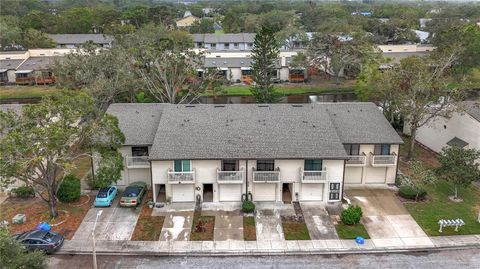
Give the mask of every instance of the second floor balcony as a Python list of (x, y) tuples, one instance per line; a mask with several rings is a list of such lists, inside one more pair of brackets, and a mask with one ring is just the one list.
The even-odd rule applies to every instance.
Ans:
[(276, 168), (275, 170), (271, 171), (257, 171), (255, 168), (253, 171), (253, 182), (258, 182), (270, 183), (280, 182), (280, 168)]
[(228, 183), (232, 184), (237, 183), (243, 183), (244, 175), (244, 171), (242, 167), (239, 171), (222, 171), (217, 169), (217, 182), (220, 183), (224, 183), (222, 184)]
[(302, 168), (300, 172), (301, 174), (301, 179), (302, 183), (317, 183), (326, 182), (327, 180), (327, 172), (325, 168), (323, 169), (325, 170), (313, 171), (304, 171)]
[(195, 183), (195, 170), (182, 172), (172, 171), (171, 168), (168, 172), (168, 183), (171, 184), (191, 184)]
[(366, 162), (367, 156), (364, 154), (360, 155), (353, 155), (349, 156), (349, 157), (346, 162), (346, 166), (365, 166), (366, 164)]
[(148, 156), (126, 156), (125, 159), (127, 168), (149, 168), (150, 166), (148, 159)]
[(376, 155), (372, 154), (371, 157), (371, 165), (374, 167), (378, 167), (393, 166), (397, 164), (397, 158), (398, 156), (394, 153), (390, 155)]

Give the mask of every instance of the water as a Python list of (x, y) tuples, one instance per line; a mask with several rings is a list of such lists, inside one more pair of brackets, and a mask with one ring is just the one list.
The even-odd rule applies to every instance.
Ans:
[[(354, 93), (330, 93), (328, 94), (313, 95), (311, 94), (298, 94), (290, 95), (282, 97), (280, 103), (311, 103), (312, 101), (323, 102), (351, 102), (358, 101)], [(203, 97), (199, 99), (199, 103), (210, 104), (246, 104), (255, 103), (252, 96), (219, 96), (215, 97)]]

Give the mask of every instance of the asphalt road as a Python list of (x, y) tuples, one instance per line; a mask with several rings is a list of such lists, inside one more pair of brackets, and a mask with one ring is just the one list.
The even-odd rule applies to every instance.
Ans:
[[(397, 268), (406, 269), (410, 268), (435, 269), (454, 269), (480, 268), (480, 249), (471, 249), (467, 250), (451, 250), (438, 252), (399, 254), (381, 254), (343, 255), (315, 255), (293, 256), (254, 256), (206, 257), (167, 257), (145, 256), (98, 256), (98, 269), (125, 268), (140, 268), (144, 269), (151, 268), (173, 269), (190, 268), (206, 268), (210, 269), (223, 268), (231, 269), (238, 268), (258, 269), (271, 268), (284, 268), (288, 269), (301, 268), (333, 268), (337, 269), (344, 268), (348, 269), (361, 268)], [(49, 268), (92, 268), (92, 255), (54, 255), (49, 257)]]

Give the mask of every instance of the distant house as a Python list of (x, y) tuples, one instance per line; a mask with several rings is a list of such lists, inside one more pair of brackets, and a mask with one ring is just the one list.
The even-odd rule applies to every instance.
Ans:
[(200, 20), (201, 19), (197, 17), (192, 15), (193, 14), (189, 11), (185, 11), (184, 16), (183, 18), (176, 21), (176, 26), (179, 28), (186, 28), (190, 27), (196, 22)]
[(52, 84), (55, 82), (55, 78), (53, 74), (52, 66), (56, 60), (60, 60), (63, 58), (59, 56), (42, 56), (40, 57), (30, 57), (19, 65), (15, 73), (15, 79), (17, 85)]
[[(434, 151), (439, 152), (446, 146), (458, 146), (464, 148), (474, 148), (480, 150), (480, 101), (466, 101), (459, 104), (460, 111), (455, 113), (449, 118), (438, 117), (433, 119), (430, 123), (419, 128), (417, 132), (417, 141)], [(404, 133), (409, 134), (410, 132), (407, 123), (404, 129)]]
[(411, 56), (420, 56), (420, 57), (429, 55), (435, 48), (431, 45), (425, 44), (420, 45), (414, 44), (412, 45), (378, 45), (378, 47), (382, 52), (383, 56), (391, 59), (394, 63), (398, 62), (402, 59)]
[(101, 34), (50, 34), (49, 37), (55, 41), (57, 48), (80, 48), (84, 46), (88, 42), (92, 42), (92, 43), (104, 48), (109, 48), (112, 46), (113, 38), (112, 36)]
[(193, 34), (194, 46), (196, 48), (201, 48), (213, 51), (231, 50), (233, 51), (237, 50), (238, 51), (250, 50), (252, 49), (255, 37), (255, 33), (235, 33), (231, 34)]

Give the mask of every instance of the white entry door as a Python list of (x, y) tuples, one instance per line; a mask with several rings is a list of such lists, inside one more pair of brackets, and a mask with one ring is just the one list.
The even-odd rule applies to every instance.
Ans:
[(256, 201), (276, 201), (276, 188), (277, 184), (270, 184), (266, 183), (266, 184), (259, 183), (254, 184), (253, 200)]
[(301, 196), (301, 201), (322, 201), (323, 199), (323, 192), (324, 184), (313, 184), (307, 183), (309, 184), (302, 184), (301, 189), (302, 187)]
[(241, 201), (242, 193), (242, 184), (219, 184), (219, 200), (222, 202), (234, 202)]
[(181, 185), (183, 184), (179, 184), (177, 185), (172, 185), (172, 202), (194, 202), (194, 185), (192, 184), (187, 184)]

